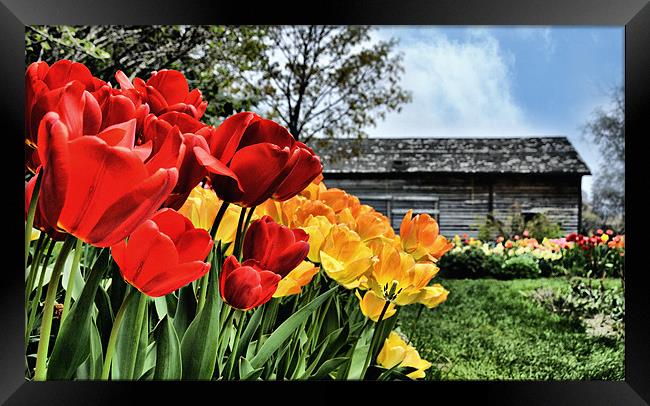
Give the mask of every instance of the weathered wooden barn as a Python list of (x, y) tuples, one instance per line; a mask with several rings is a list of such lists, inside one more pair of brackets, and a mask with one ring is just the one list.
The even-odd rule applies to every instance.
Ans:
[[(324, 164), (324, 178), (328, 187), (339, 187), (359, 197), (362, 202), (371, 205), (389, 217), (396, 230), (408, 208), (414, 208), (416, 212), (426, 212), (438, 219), (442, 234), (452, 238), (454, 234), (477, 236), (479, 225), (484, 223), (489, 212), (500, 221), (507, 221), (513, 213), (520, 212), (526, 219), (542, 212), (551, 220), (560, 224), (565, 232), (578, 231), (581, 221), (581, 177), (590, 174), (589, 169), (566, 137), (539, 137), (535, 138), (371, 138), (360, 140), (335, 139), (329, 146), (319, 151)], [(349, 154), (354, 148), (359, 154)]]

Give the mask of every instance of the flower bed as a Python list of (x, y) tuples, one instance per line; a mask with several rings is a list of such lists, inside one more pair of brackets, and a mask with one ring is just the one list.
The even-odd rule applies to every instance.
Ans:
[(324, 186), (320, 158), (279, 124), (249, 112), (236, 113), (214, 128), (201, 122), (207, 103), (198, 89), (190, 90), (182, 73), (172, 70), (155, 71), (147, 81), (116, 72), (117, 87), (94, 76), (83, 64), (62, 60), (50, 66), (40, 61), (29, 66), (26, 73), (25, 146), (26, 150), (25, 241), (26, 293), (26, 378), (31, 379), (417, 379), (432, 365), (393, 330), (400, 307), (416, 303), (432, 309), (447, 299), (448, 291), (439, 284), (429, 284), (439, 271), (438, 260), (454, 246), (438, 232), (438, 225), (429, 215), (407, 213), (396, 236), (387, 218), (345, 191)]
[(604, 276), (623, 277), (624, 268), (625, 235), (616, 235), (610, 230), (604, 231), (599, 229), (595, 234), (587, 236), (572, 233), (562, 238), (554, 239), (545, 238), (540, 242), (533, 238), (515, 236), (514, 240), (504, 240), (502, 236), (493, 241), (486, 242), (473, 238), (456, 236), (453, 238), (454, 248), (442, 258), (439, 264), (444, 271), (440, 275), (446, 278), (475, 278), (490, 277), (500, 279), (527, 278), (564, 275), (606, 277)]

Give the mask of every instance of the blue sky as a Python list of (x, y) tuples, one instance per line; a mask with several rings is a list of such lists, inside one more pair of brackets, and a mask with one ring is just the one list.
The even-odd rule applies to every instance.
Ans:
[[(566, 135), (594, 173), (602, 161), (598, 149), (583, 139), (581, 128), (596, 107), (609, 105), (609, 90), (622, 84), (624, 79), (624, 27), (477, 27), (448, 27), (380, 26), (373, 35), (377, 39), (398, 38), (397, 51), (402, 53), (405, 70), (401, 85), (413, 93), (413, 101), (403, 107), (402, 112), (388, 114), (383, 122), (368, 131), (371, 137), (450, 137), (479, 136), (484, 137)], [(591, 177), (584, 177), (582, 190), (591, 191)]]

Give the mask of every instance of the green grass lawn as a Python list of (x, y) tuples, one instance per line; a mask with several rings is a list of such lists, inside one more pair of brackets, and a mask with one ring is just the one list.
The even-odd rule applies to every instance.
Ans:
[[(553, 313), (524, 295), (540, 287), (548, 287), (565, 290), (570, 286), (565, 278), (538, 279), (503, 281), (490, 279), (468, 280), (442, 280), (442, 284), (450, 291), (447, 301), (434, 310), (422, 310), (415, 333), (412, 327), (418, 312), (418, 306), (407, 306), (400, 311), (400, 329), (410, 338), (422, 357), (434, 363), (427, 375), (427, 379), (469, 380), (624, 380), (624, 341), (620, 339), (588, 336), (579, 319)], [(619, 280), (606, 280), (608, 286), (621, 285)]]

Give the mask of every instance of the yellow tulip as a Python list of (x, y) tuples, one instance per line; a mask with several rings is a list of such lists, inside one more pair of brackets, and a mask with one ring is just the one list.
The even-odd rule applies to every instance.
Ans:
[(428, 286), (423, 288), (420, 292), (420, 294), (417, 300), (420, 303), (424, 305), (428, 308), (433, 308), (437, 306), (446, 300), (449, 292), (443, 287), (439, 284), (435, 284), (432, 286)]
[(309, 234), (309, 250), (308, 259), (313, 262), (317, 263), (321, 263), (320, 254), (321, 246), (328, 235), (332, 226), (332, 225), (326, 217), (322, 216), (309, 216), (304, 227), (300, 227)]
[(302, 191), (300, 193), (301, 196), (305, 197), (310, 200), (315, 200), (318, 198), (318, 194), (322, 191), (328, 190), (322, 180), (323, 179), (322, 174), (311, 183)]
[(412, 218), (412, 214), (413, 210), (409, 210), (404, 217), (400, 227), (400, 234), (404, 250), (415, 258), (416, 261), (427, 260), (435, 261), (452, 248), (454, 244), (450, 242), (443, 236), (439, 234), (439, 228), (436, 220), (427, 214), (419, 214)]
[[(367, 290), (362, 298), (358, 291), (354, 293), (360, 301), (360, 308), (363, 314), (374, 322), (378, 322), (380, 316), (387, 301), (377, 295), (371, 290)], [(388, 319), (396, 313), (396, 306), (392, 303), (388, 302), (388, 306), (382, 320)]]
[(356, 219), (356, 227), (355, 231), (359, 234), (364, 241), (376, 238), (382, 236), (388, 237), (389, 238), (394, 237), (394, 232), (388, 219), (379, 212), (374, 211), (361, 214)]
[(300, 264), (279, 282), (276, 292), (272, 296), (276, 298), (298, 294), (301, 292), (301, 288), (309, 283), (318, 272), (319, 268), (307, 261), (304, 261)]
[(283, 206), (281, 202), (278, 202), (272, 199), (267, 199), (266, 201), (259, 205), (255, 209), (255, 214), (257, 214), (261, 217), (267, 215), (271, 217), (276, 223), (281, 224), (286, 226), (287, 222), (283, 215)]
[(342, 210), (336, 215), (336, 223), (345, 225), (352, 230), (356, 230), (357, 226), (357, 223), (350, 209), (346, 207)]
[(296, 207), (295, 210), (284, 210), (288, 218), (292, 219), (292, 226), (299, 227), (305, 225), (310, 216), (322, 216), (328, 219), (329, 222), (333, 224), (337, 224), (336, 214), (333, 209), (328, 206), (323, 202), (319, 200), (307, 200), (302, 198), (301, 204)]
[(386, 339), (384, 344), (377, 358), (377, 363), (384, 368), (389, 369), (397, 366), (402, 367), (411, 367), (417, 369), (407, 375), (409, 378), (414, 379), (424, 378), (426, 374), (425, 370), (431, 367), (431, 363), (421, 358), (417, 350), (412, 346), (406, 343), (396, 332), (392, 331)]
[(354, 196), (349, 194), (342, 190), (337, 188), (330, 188), (332, 189), (322, 190), (319, 192), (318, 199), (324, 202), (328, 206), (333, 209), (336, 214), (345, 208), (349, 208), (353, 211), (357, 210), (361, 204), (358, 198)]
[(184, 204), (178, 211), (190, 220), (195, 227), (209, 231), (215, 219), (221, 203), (216, 194), (213, 190), (197, 185), (191, 192)]
[(354, 288), (359, 286), (360, 282), (359, 278), (370, 270), (373, 263), (373, 255), (372, 250), (365, 245), (357, 234), (344, 225), (335, 225), (330, 230), (322, 245), (320, 253), (321, 266), (330, 278), (349, 289)]

